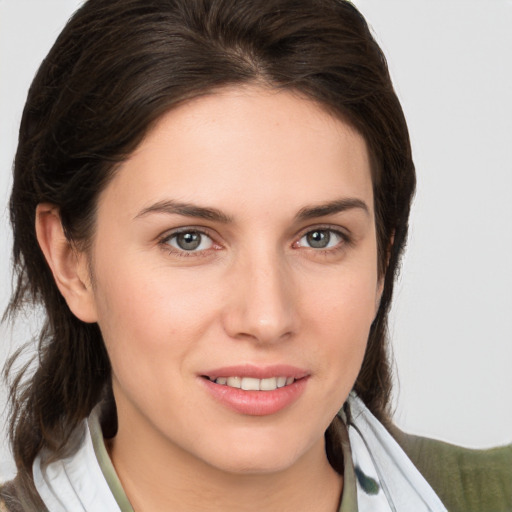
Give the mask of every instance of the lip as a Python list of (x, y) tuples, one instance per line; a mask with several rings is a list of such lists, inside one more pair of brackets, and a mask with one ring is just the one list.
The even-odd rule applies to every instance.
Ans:
[(309, 373), (307, 371), (290, 365), (280, 364), (261, 367), (249, 364), (243, 364), (245, 365), (228, 366), (209, 370), (201, 373), (201, 376), (206, 376), (213, 380), (217, 378), (224, 377), (238, 376), (239, 377), (249, 377), (261, 379), (274, 377), (278, 376), (291, 377), (298, 380), (308, 376)]
[[(285, 409), (298, 400), (306, 388), (309, 376), (307, 371), (288, 365), (275, 365), (264, 367), (259, 367), (251, 365), (243, 365), (218, 368), (202, 373), (199, 377), (200, 381), (210, 395), (222, 405), (240, 414), (252, 416), (265, 416), (275, 414)], [(279, 376), (292, 377), (297, 380), (291, 384), (271, 391), (248, 391), (216, 383), (208, 379), (213, 379), (230, 376), (249, 377), (261, 379)]]

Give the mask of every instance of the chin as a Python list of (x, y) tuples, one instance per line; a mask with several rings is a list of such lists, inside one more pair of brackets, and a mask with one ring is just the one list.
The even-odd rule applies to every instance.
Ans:
[[(277, 473), (291, 468), (312, 451), (312, 447), (305, 444), (304, 439), (294, 440), (287, 436), (287, 440), (280, 436), (259, 436), (260, 440), (249, 437), (243, 441), (238, 440), (231, 443), (218, 443), (215, 451), (209, 458), (209, 464), (226, 473), (251, 475)], [(323, 437), (319, 448), (325, 452)]]
[(215, 467), (225, 473), (236, 475), (261, 475), (277, 473), (285, 471), (294, 465), (296, 461), (296, 457), (279, 454), (274, 453), (266, 456), (250, 457), (236, 457), (229, 460), (216, 461)]

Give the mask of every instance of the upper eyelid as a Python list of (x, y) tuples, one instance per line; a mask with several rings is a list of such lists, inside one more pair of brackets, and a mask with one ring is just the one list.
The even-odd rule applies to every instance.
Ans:
[(341, 246), (352, 245), (352, 240), (350, 236), (340, 230), (329, 228), (317, 228), (315, 229), (309, 230), (302, 234), (297, 240), (294, 244), (298, 243), (310, 233), (316, 231), (328, 231), (335, 234), (340, 239), (338, 243), (333, 247), (318, 248), (314, 248), (304, 247), (306, 249), (311, 249), (316, 252), (321, 251), (331, 251)]
[(169, 231), (164, 232), (161, 236), (157, 237), (157, 244), (161, 249), (165, 249), (167, 253), (176, 257), (195, 257), (197, 258), (201, 256), (205, 257), (211, 254), (212, 247), (199, 250), (192, 250), (188, 251), (175, 246), (170, 243), (172, 239), (181, 233), (194, 232), (200, 233), (203, 236), (207, 236), (211, 241), (213, 245), (219, 244), (204, 228), (190, 227), (185, 227), (175, 228)]
[(324, 224), (320, 224), (316, 225), (312, 225), (302, 229), (295, 235), (297, 238), (301, 238), (307, 234), (316, 230), (320, 230), (331, 231), (340, 235), (345, 238), (350, 237), (351, 232), (346, 228), (341, 227), (343, 226)]
[(164, 241), (172, 238), (172, 237), (181, 233), (196, 232), (207, 236), (213, 240), (215, 239), (215, 234), (212, 233), (212, 230), (203, 226), (202, 227), (196, 226), (182, 226), (184, 227), (179, 227), (167, 230), (162, 233), (157, 237), (159, 241)]

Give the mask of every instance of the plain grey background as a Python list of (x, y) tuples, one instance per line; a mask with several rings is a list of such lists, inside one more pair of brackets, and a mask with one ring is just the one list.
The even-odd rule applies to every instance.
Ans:
[[(418, 190), (412, 215), (410, 241), (396, 295), (391, 327), (396, 364), (396, 422), (405, 430), (472, 447), (484, 447), (512, 442), (512, 258), (512, 0), (355, 0), (355, 4), (364, 12), (386, 54), (395, 84), (409, 123), (418, 175)], [(82, 2), (75, 0), (0, 0), (0, 309), (5, 308), (10, 292), (10, 237), (7, 208), (12, 160), (15, 151), (18, 125), (28, 86), (37, 68), (72, 11)], [(23, 320), (14, 332), (5, 325), (0, 326), (0, 366), (8, 353), (34, 333), (34, 321)], [(1, 432), (5, 420), (0, 415), (0, 481), (13, 475), (13, 465)], [(0, 414), (5, 405), (5, 388), (0, 388)]]

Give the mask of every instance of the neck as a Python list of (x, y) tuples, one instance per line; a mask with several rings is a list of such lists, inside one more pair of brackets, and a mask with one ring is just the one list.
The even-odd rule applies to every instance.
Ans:
[[(245, 512), (310, 511), (334, 512), (338, 510), (343, 483), (342, 478), (330, 465), (327, 459), (323, 439), (289, 467), (279, 471), (264, 473), (227, 472), (210, 465), (164, 440), (155, 438), (141, 444), (140, 439), (149, 439), (130, 424), (130, 429), (121, 429), (121, 422), (119, 431), (108, 447), (113, 464), (135, 512), (179, 510), (184, 512), (201, 510), (207, 512), (233, 510)], [(138, 431), (137, 439), (131, 434)]]

